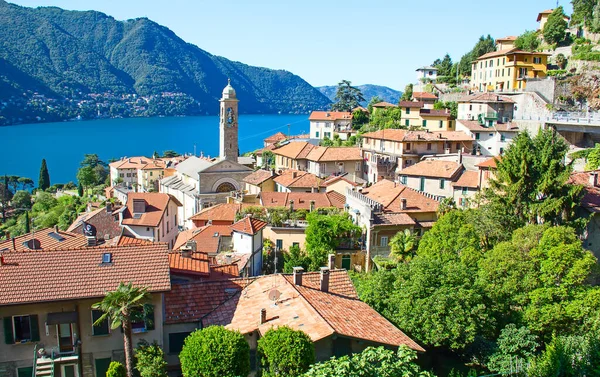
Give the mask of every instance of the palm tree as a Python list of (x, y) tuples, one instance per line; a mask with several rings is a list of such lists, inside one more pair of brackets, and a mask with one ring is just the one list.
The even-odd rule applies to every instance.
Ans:
[(146, 287), (134, 287), (130, 281), (128, 284), (121, 282), (115, 291), (107, 292), (103, 300), (93, 305), (92, 308), (100, 310), (104, 312), (102, 315), (94, 324), (96, 326), (100, 325), (104, 320), (110, 320), (111, 328), (116, 329), (122, 326), (126, 366), (128, 377), (133, 377), (133, 363), (132, 324), (132, 319), (137, 319), (143, 311), (145, 302), (149, 300), (150, 296)]
[(397, 258), (400, 261), (408, 262), (412, 258), (414, 254), (412, 251), (415, 247), (417, 242), (416, 238), (409, 228), (403, 231), (399, 231), (395, 236), (391, 238), (390, 243), (390, 248), (391, 254)]

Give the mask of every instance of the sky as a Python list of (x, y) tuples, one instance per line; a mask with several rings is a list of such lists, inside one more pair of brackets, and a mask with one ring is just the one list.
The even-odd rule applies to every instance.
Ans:
[[(372, 1), (344, 0), (167, 0), (8, 0), (23, 6), (56, 6), (71, 10), (96, 10), (107, 14), (119, 20), (146, 17), (172, 30), (182, 39), (210, 53), (252, 65), (286, 70), (298, 75), (314, 86), (333, 85), (342, 80), (350, 80), (353, 85), (370, 84), (382, 85), (401, 90), (409, 83), (416, 81), (416, 69), (448, 54), (456, 61), (473, 47), (479, 36), (489, 34), (495, 38), (520, 34), (526, 30), (538, 29), (536, 20), (538, 12), (556, 7), (556, 0), (505, 0), (498, 2), (471, 0), (431, 0), (427, 1), (385, 0)], [(558, 0), (568, 15), (572, 10), (570, 1)]]

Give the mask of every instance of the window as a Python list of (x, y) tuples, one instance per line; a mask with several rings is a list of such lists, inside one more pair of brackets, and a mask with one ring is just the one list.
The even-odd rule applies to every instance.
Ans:
[(408, 127), (409, 127), (409, 121), (407, 118), (405, 121), (405, 126)]
[(131, 177), (131, 173), (127, 173), (126, 175), (127, 177)]
[(321, 163), (319, 169), (321, 174), (324, 174), (326, 171), (326, 165), (325, 163)]
[(360, 172), (361, 170), (361, 162), (356, 162), (355, 165), (355, 170), (356, 172)]
[(404, 185), (408, 184), (407, 183), (407, 176), (403, 175), (401, 176), (400, 177), (400, 183)]
[(343, 255), (341, 259), (343, 269), (350, 270), (351, 266), (351, 256), (349, 255)]
[(465, 207), (466, 203), (466, 199), (464, 198), (460, 198), (459, 200), (459, 204), (461, 207)]
[(473, 107), (472, 105), (469, 105), (469, 110), (471, 111)]
[(380, 240), (380, 246), (383, 247), (387, 247), (388, 245), (388, 237), (386, 236), (382, 236)]
[(112, 360), (111, 358), (98, 358), (100, 359), (95, 359), (95, 377), (106, 377), (106, 373)]
[(427, 121), (426, 120), (422, 120), (422, 127), (424, 127), (425, 128), (427, 124)]
[(92, 321), (92, 336), (99, 336), (108, 335), (110, 334), (108, 317), (97, 326), (93, 324), (102, 316), (103, 312), (99, 310), (92, 309), (91, 313)]
[(170, 354), (174, 354), (178, 355), (181, 351), (184, 343), (185, 338), (191, 334), (191, 332), (179, 332), (177, 333), (170, 333), (168, 334), (169, 344), (168, 353)]
[(331, 132), (324, 132), (324, 137), (327, 138), (331, 139)]
[(462, 187), (462, 195), (465, 196), (467, 195), (468, 191), (467, 187)]
[(281, 251), (283, 248), (283, 240), (281, 239), (277, 239), (276, 242), (276, 250)]
[(292, 247), (298, 247), (298, 249), (300, 244), (297, 242), (293, 242), (292, 245)]
[(31, 377), (33, 374), (33, 367), (24, 367), (20, 368), (17, 368), (17, 377)]
[(503, 134), (501, 134), (501, 141), (504, 141), (502, 142), (506, 141), (506, 136)]
[(475, 133), (475, 138), (476, 140), (480, 140), (480, 134), (479, 133)]
[(461, 147), (460, 143), (458, 143), (457, 142), (456, 147), (457, 152), (460, 151)]
[(133, 333), (140, 333), (149, 331), (155, 329), (154, 322), (154, 309), (153, 305), (145, 305), (143, 309), (138, 309), (132, 313), (132, 321), (131, 325)]
[(432, 150), (432, 143), (427, 143), (427, 150)]
[(166, 223), (167, 230), (166, 231), (167, 235), (168, 234), (170, 229), (170, 225), (168, 220)]
[(40, 341), (39, 331), (38, 316), (36, 315), (19, 315), (21, 316), (4, 317), (4, 323), (5, 339), (7, 344), (22, 343), (33, 341)]
[(499, 151), (500, 155), (503, 155), (504, 151), (504, 148), (501, 147)]
[(406, 143), (406, 150), (409, 151), (411, 150), (411, 143)]
[(443, 128), (443, 120), (440, 120), (439, 123), (439, 128)]
[(489, 62), (489, 66), (490, 68), (493, 67), (493, 62), (494, 64), (493, 60), (490, 60)]
[(153, 176), (153, 172), (151, 171), (149, 175), (152, 177)]
[(406, 113), (407, 115), (410, 114), (410, 109), (408, 106), (406, 109)]
[(319, 131), (315, 132), (315, 137), (318, 138), (319, 138), (319, 132), (317, 132)]
[(425, 179), (426, 178), (422, 177), (420, 179), (420, 191), (424, 191), (425, 187)]
[(124, 177), (124, 173), (119, 173), (119, 175), (122, 179)]
[(534, 57), (533, 60), (534, 64), (541, 64), (542, 62), (542, 58), (540, 57)]
[(440, 189), (444, 189), (445, 187), (445, 179), (440, 179), (439, 183), (439, 187)]

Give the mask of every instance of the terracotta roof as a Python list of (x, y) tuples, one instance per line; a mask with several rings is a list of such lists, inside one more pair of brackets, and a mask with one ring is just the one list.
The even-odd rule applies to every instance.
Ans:
[(221, 242), (221, 237), (231, 237), (232, 232), (229, 225), (208, 225), (203, 227), (183, 231), (179, 233), (173, 247), (173, 250), (178, 250), (187, 243), (186, 242), (191, 240), (196, 241), (196, 252), (217, 253)]
[(496, 169), (497, 167), (496, 163), (501, 160), (501, 157), (492, 157), (476, 165), (478, 167), (483, 168)]
[(459, 102), (485, 103), (516, 103), (509, 97), (487, 92), (486, 93), (476, 94), (463, 97)]
[(410, 216), (405, 213), (381, 213), (379, 214), (374, 214), (374, 218), (373, 225), (377, 227), (378, 226), (401, 225), (415, 225), (416, 223)]
[[(289, 276), (277, 274), (253, 278), (242, 292), (238, 292), (223, 301), (217, 308), (203, 317), (201, 321), (203, 326), (222, 325), (229, 329), (237, 330), (244, 334), (257, 331), (262, 335), (271, 328), (285, 325), (295, 329), (302, 329), (314, 342), (331, 336), (338, 335), (380, 344), (395, 346), (404, 344), (418, 351), (424, 351), (421, 347), (366, 304), (355, 298), (332, 292), (325, 292), (305, 285), (303, 276), (303, 286), (297, 286), (292, 283)], [(266, 310), (266, 322), (261, 324), (257, 319), (262, 308)], [(336, 275), (348, 273), (343, 270), (330, 271), (330, 280), (336, 279)], [(276, 295), (278, 305), (273, 305), (272, 295)], [(223, 293), (217, 291), (218, 298), (224, 298)], [(352, 318), (348, 320), (348, 313), (356, 313)]]
[(401, 142), (412, 142), (451, 141), (467, 141), (472, 142), (472, 138), (465, 133), (460, 131), (447, 131), (439, 132), (417, 131), (413, 131), (397, 129), (387, 129), (366, 133), (361, 136), (364, 138), (378, 139)]
[(242, 181), (249, 184), (254, 185), (259, 185), (271, 178), (274, 177), (274, 173), (272, 171), (261, 169), (259, 169), (244, 178), (243, 179)]
[(318, 120), (316, 121), (323, 120), (332, 120), (330, 121), (349, 119), (347, 120), (352, 120), (352, 113), (348, 112), (328, 111), (313, 111), (309, 117), (309, 121)]
[[(108, 291), (113, 290), (122, 282), (132, 282), (136, 286), (148, 287), (150, 292), (163, 292), (171, 289), (168, 264), (168, 244), (153, 244), (141, 246), (77, 248), (38, 252), (4, 253), (4, 264), (0, 266), (0, 305), (6, 305), (102, 297)], [(103, 256), (106, 252), (111, 254), (111, 263), (102, 263)]]
[(452, 117), (451, 113), (447, 110), (424, 109), (420, 109), (420, 116), (424, 118), (429, 117), (441, 117), (452, 118)]
[(345, 200), (345, 196), (339, 193), (331, 194), (335, 191), (331, 191), (328, 193), (313, 193), (291, 192), (264, 192), (260, 193), (261, 204), (265, 207), (289, 207), (291, 199), (294, 201), (294, 209), (305, 209), (309, 210), (311, 201), (315, 201), (315, 208), (321, 208), (336, 207), (341, 209), (344, 208)]
[(360, 186), (358, 183), (351, 181), (340, 175), (334, 176), (336, 175), (333, 175), (325, 179), (325, 180), (322, 185), (329, 186), (339, 181), (343, 181), (355, 187)]
[(355, 161), (363, 161), (362, 153), (359, 147), (327, 147), (315, 146), (310, 152), (307, 157), (307, 160), (318, 162), (332, 162)]
[(491, 128), (482, 126), (478, 121), (472, 120), (464, 120), (460, 119), (456, 121), (466, 128), (471, 131), (484, 132), (495, 131)]
[(123, 158), (119, 160), (113, 162), (108, 165), (112, 168), (121, 169), (139, 169), (143, 167), (152, 161), (152, 159), (142, 156), (138, 156), (140, 157), (135, 157)]
[[(75, 248), (83, 247), (87, 245), (87, 238), (82, 234), (77, 234), (69, 232), (61, 231), (55, 228), (45, 228), (23, 235), (8, 240), (0, 241), (0, 251), (29, 251), (34, 247), (38, 250), (60, 249)], [(32, 242), (33, 238), (38, 242)]]
[(496, 42), (501, 41), (515, 41), (517, 38), (517, 36), (506, 36), (508, 37), (500, 38), (496, 39)]
[(289, 169), (282, 172), (282, 174), (275, 178), (274, 181), (284, 187), (289, 188), (305, 188), (309, 189), (315, 187), (315, 188), (324, 187), (323, 180), (311, 173), (303, 171)]
[(210, 220), (217, 221), (229, 221), (233, 224), (235, 220), (236, 214), (243, 210), (245, 208), (249, 206), (249, 205), (241, 203), (221, 203), (210, 207), (202, 209), (201, 211), (191, 217), (190, 220), (206, 221)]
[(269, 224), (259, 219), (247, 216), (230, 226), (232, 231), (246, 234), (251, 235), (255, 235), (261, 230)]
[(462, 164), (456, 163), (458, 162), (439, 160), (424, 160), (405, 168), (400, 171), (399, 175), (418, 176), (436, 178), (440, 178), (451, 179), (463, 168)]
[(306, 156), (315, 146), (309, 143), (302, 141), (296, 141), (294, 142), (290, 142), (285, 145), (275, 149), (273, 151), (274, 154), (294, 159), (301, 158), (306, 158)]
[(276, 143), (280, 141), (285, 140), (287, 137), (284, 133), (280, 132), (277, 133), (268, 137), (264, 139), (264, 142), (270, 144)]
[(377, 108), (384, 108), (393, 107), (397, 107), (397, 105), (387, 102), (383, 101), (372, 105), (372, 107)]
[(457, 181), (452, 183), (453, 187), (457, 187), (479, 188), (479, 172), (475, 171), (470, 171), (464, 170)]
[[(178, 206), (183, 206), (173, 195), (162, 193), (140, 193), (130, 192), (127, 196), (127, 202), (125, 211), (123, 213), (123, 219), (122, 224), (129, 225), (155, 227), (159, 225), (167, 208), (169, 203), (172, 201)], [(140, 214), (134, 214), (134, 200), (144, 200), (145, 204), (145, 212)]]
[[(386, 212), (401, 212), (405, 213), (414, 212), (436, 212), (440, 203), (430, 196), (389, 180), (383, 179), (371, 186), (362, 190), (362, 194), (382, 204)], [(406, 210), (401, 210), (401, 199), (407, 199), (407, 206)]]
[(495, 57), (511, 55), (517, 54), (524, 55), (546, 55), (548, 56), (552, 54), (540, 52), (531, 52), (520, 50), (516, 48), (512, 48), (514, 49), (503, 50), (491, 52), (483, 55), (476, 59), (476, 61), (482, 60)]
[(358, 111), (362, 111), (367, 113), (369, 112), (368, 109), (362, 106), (357, 106), (359, 107), (355, 107), (352, 111), (353, 112)]
[(188, 257), (184, 257), (180, 251), (169, 252), (169, 264), (171, 272), (190, 273), (208, 276), (210, 274), (209, 259), (208, 254), (203, 252), (194, 252)]
[(436, 100), (439, 98), (435, 94), (427, 92), (413, 92), (413, 93), (412, 97), (415, 99), (426, 99), (430, 100), (432, 99)]
[(277, 148), (278, 148), (277, 145), (273, 144), (270, 144), (265, 147), (257, 150), (254, 153), (258, 156), (262, 156), (262, 154), (266, 151), (272, 151)]
[(600, 174), (600, 170), (594, 170), (596, 171), (576, 172), (572, 173), (567, 183), (583, 186), (584, 195), (581, 201), (581, 205), (585, 208), (594, 213), (600, 213), (600, 187), (594, 185), (590, 182), (591, 178), (591, 174)]
[(153, 242), (148, 240), (143, 239), (139, 239), (132, 237), (121, 235), (116, 239), (115, 246), (121, 246), (142, 245), (149, 245), (153, 244)]
[(419, 101), (400, 101), (398, 106), (402, 108), (422, 108), (424, 105), (424, 103)]
[[(331, 270), (329, 277), (329, 292), (333, 294), (339, 295), (355, 299), (359, 299), (357, 292), (349, 276), (345, 270)], [(320, 289), (320, 272), (304, 272), (302, 275), (302, 286), (313, 289)], [(287, 274), (283, 274), (283, 276), (288, 282), (293, 284), (293, 275)]]

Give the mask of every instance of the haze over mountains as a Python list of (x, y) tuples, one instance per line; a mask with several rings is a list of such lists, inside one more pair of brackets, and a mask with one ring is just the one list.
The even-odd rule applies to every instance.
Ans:
[(71, 98), (91, 93), (135, 94), (145, 96), (170, 92), (183, 93), (198, 102), (198, 113), (217, 114), (216, 101), (220, 98), (222, 90), (230, 77), (240, 99), (240, 113), (304, 113), (314, 109), (325, 109), (331, 101), (301, 78), (287, 71), (255, 67), (214, 55), (184, 41), (167, 28), (145, 18), (121, 21), (96, 11), (68, 11), (54, 7), (32, 8), (22, 7), (0, 0), (0, 101), (14, 95), (22, 95), (26, 90), (59, 98)]
[[(367, 84), (365, 85), (361, 85), (355, 86), (361, 90), (366, 101), (362, 105), (364, 106), (368, 104), (371, 99), (376, 96), (380, 98), (384, 101), (392, 103), (397, 103), (402, 95), (402, 92), (390, 88), (385, 86)], [(337, 85), (333, 86), (327, 86), (317, 87), (318, 90), (326, 96), (332, 101), (335, 101), (335, 97), (337, 89)]]

